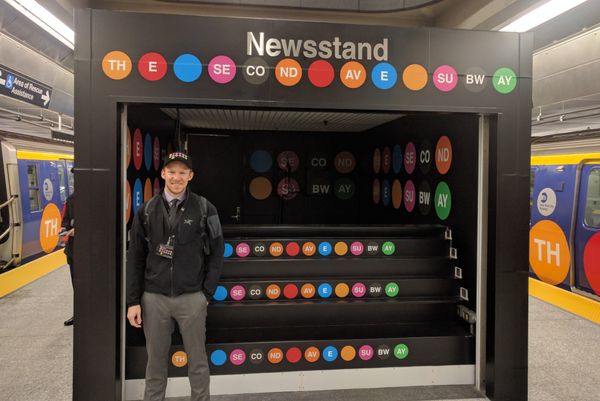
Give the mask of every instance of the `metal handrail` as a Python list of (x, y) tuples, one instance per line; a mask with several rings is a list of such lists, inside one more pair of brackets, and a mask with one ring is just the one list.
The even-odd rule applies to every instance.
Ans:
[[(0, 205), (0, 209), (1, 209), (11, 204), (17, 197), (16, 195), (12, 195), (7, 201), (1, 204)], [(1, 240), (1, 236), (0, 238)]]
[(12, 226), (12, 225), (6, 229), (0, 236), (0, 241), (6, 236), (9, 234), (13, 227)]
[(12, 258), (5, 264), (1, 266), (0, 265), (0, 269), (5, 269), (11, 266), (12, 264), (15, 260), (14, 256), (13, 258)]

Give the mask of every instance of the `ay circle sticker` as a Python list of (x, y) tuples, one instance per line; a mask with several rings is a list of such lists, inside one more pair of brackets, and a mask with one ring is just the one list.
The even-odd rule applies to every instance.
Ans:
[(442, 181), (437, 185), (434, 197), (435, 207), (436, 212), (438, 217), (442, 220), (446, 220), (450, 213), (452, 204), (450, 188), (446, 183)]
[(539, 212), (542, 216), (549, 216), (555, 211), (557, 203), (556, 193), (550, 188), (544, 188), (539, 194), (537, 198), (537, 208)]
[(341, 178), (336, 181), (334, 187), (334, 192), (337, 198), (342, 200), (346, 200), (351, 199), (354, 195), (356, 187), (353, 181), (347, 178)]

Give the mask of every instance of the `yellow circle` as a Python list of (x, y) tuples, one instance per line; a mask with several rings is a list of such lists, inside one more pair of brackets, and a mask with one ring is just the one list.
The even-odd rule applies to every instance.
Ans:
[(356, 352), (355, 348), (349, 345), (343, 347), (340, 353), (341, 357), (343, 360), (348, 362), (353, 360), (356, 356)]
[(57, 245), (59, 240), (59, 234), (61, 227), (62, 219), (61, 214), (57, 206), (50, 202), (44, 209), (41, 218), (39, 232), (40, 243), (42, 250), (46, 253), (52, 252)]
[(532, 268), (536, 275), (543, 281), (549, 284), (554, 285), (561, 283), (565, 280), (569, 271), (570, 259), (570, 252), (565, 235), (559, 225), (552, 221), (548, 220), (542, 220), (537, 223), (530, 229), (529, 250), (529, 260)]
[(267, 178), (263, 177), (256, 177), (250, 182), (249, 187), (249, 191), (252, 197), (258, 200), (263, 200), (267, 198), (271, 195), (272, 189), (272, 184)]
[(402, 78), (405, 86), (409, 89), (413, 91), (418, 91), (422, 89), (426, 86), (428, 79), (428, 74), (426, 69), (422, 65), (416, 64), (411, 64), (404, 69)]
[(344, 283), (338, 283), (335, 288), (335, 292), (336, 296), (340, 298), (344, 298), (348, 296), (350, 289), (348, 285)]
[(348, 245), (344, 242), (340, 242), (337, 242), (334, 247), (334, 252), (339, 256), (345, 256), (348, 251)]
[(131, 73), (132, 69), (132, 63), (130, 57), (126, 53), (119, 51), (111, 51), (105, 55), (102, 61), (102, 69), (106, 76), (114, 80), (121, 80), (127, 77)]
[(183, 367), (188, 364), (186, 363), (188, 362), (187, 355), (184, 351), (176, 351), (172, 356), (171, 361), (174, 366), (179, 368)]

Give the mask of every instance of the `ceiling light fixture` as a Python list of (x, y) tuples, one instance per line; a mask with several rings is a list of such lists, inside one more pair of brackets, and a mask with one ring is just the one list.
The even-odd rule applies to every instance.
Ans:
[(499, 31), (508, 32), (525, 32), (583, 3), (588, 0), (551, 0), (533, 9), (501, 29)]

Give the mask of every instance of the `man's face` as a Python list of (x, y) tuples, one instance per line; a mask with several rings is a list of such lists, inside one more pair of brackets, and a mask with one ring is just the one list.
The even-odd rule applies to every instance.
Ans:
[(189, 181), (193, 178), (193, 171), (187, 167), (183, 162), (175, 161), (170, 163), (162, 169), (161, 176), (165, 181), (166, 187), (169, 192), (174, 195), (179, 195), (185, 191)]

